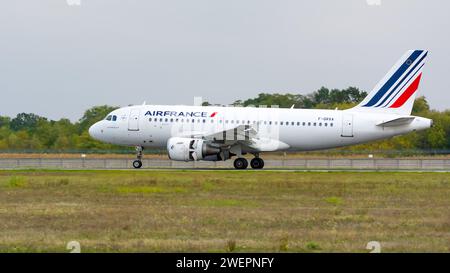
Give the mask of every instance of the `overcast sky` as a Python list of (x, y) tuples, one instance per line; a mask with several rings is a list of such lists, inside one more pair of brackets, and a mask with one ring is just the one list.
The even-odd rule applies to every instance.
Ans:
[(193, 104), (193, 96), (201, 96), (208, 101), (223, 104), (255, 96), (261, 92), (287, 92), (307, 94), (321, 87), (342, 88), (353, 86), (369, 91), (407, 49), (430, 49), (419, 93), (427, 97), (432, 107), (439, 110), (450, 108), (449, 72), (450, 28), (450, 1), (438, 0), (381, 0), (381, 5), (368, 5), (366, 1), (375, 2), (379, 0), (312, 0), (308, 1), (262, 0), (81, 0), (81, 6), (71, 6), (66, 3), (75, 0), (15, 0), (0, 2), (0, 115), (14, 116), (20, 112), (31, 112), (54, 119), (66, 117), (76, 121), (88, 107), (104, 104), (122, 106), (146, 102), (153, 104)]

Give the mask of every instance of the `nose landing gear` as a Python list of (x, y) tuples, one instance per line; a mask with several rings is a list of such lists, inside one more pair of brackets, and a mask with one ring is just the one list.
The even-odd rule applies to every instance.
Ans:
[(133, 165), (134, 168), (138, 169), (142, 167), (142, 163), (143, 149), (145, 149), (141, 146), (136, 146), (136, 155), (137, 159), (133, 161), (132, 165)]
[(142, 162), (139, 160), (134, 160), (132, 164), (133, 164), (133, 167), (137, 169), (142, 167)]

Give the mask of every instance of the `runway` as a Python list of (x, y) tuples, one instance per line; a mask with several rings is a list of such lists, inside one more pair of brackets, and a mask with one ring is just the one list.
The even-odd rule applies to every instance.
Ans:
[[(132, 168), (128, 169), (107, 169), (113, 171), (118, 171), (149, 172), (155, 171), (174, 172), (181, 172), (185, 171), (194, 172), (219, 172), (217, 173), (230, 172), (243, 173), (250, 172), (259, 173), (257, 172), (284, 173), (371, 173), (375, 172), (382, 173), (450, 173), (450, 170), (440, 170), (432, 169), (428, 170), (412, 169), (348, 169), (306, 169), (284, 168), (267, 168), (256, 170), (250, 168), (245, 170), (237, 170), (233, 168), (147, 168), (135, 169)], [(103, 171), (106, 169), (64, 169), (67, 170), (80, 171), (84, 170), (89, 171)], [(49, 169), (57, 171), (59, 169)]]

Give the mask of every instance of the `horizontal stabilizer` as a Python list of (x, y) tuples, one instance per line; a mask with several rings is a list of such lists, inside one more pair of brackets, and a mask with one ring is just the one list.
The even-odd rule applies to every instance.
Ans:
[(406, 117), (402, 117), (393, 119), (388, 121), (384, 121), (377, 124), (377, 126), (390, 127), (400, 126), (409, 124), (416, 118), (412, 116), (408, 116)]

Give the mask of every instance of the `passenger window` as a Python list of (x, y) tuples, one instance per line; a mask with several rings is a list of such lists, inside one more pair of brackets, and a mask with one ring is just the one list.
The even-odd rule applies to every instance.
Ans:
[(297, 122), (297, 126), (300, 126), (300, 122)]
[(303, 121), (302, 126), (305, 126), (307, 124), (304, 122)]
[(163, 118), (160, 118), (160, 122), (164, 121), (163, 120)]
[(311, 122), (308, 122), (308, 126), (311, 126)]
[(173, 118), (172, 119), (171, 117), (170, 122), (173, 122)]
[(330, 123), (330, 127), (333, 127), (333, 123)]
[(203, 119), (203, 123), (207, 122), (205, 121), (207, 120)]
[(280, 125), (283, 125), (283, 122), (281, 120)]
[(316, 126), (316, 122), (315, 123), (314, 121), (313, 126)]
[(295, 123), (293, 122), (291, 122), (291, 124), (293, 127)]
[(192, 119), (192, 123), (195, 123), (195, 119)]
[(326, 123), (324, 123), (324, 125), (326, 128), (328, 124)]
[(152, 118), (149, 118), (149, 122), (153, 121), (152, 120)]
[(319, 126), (322, 126), (322, 123), (319, 123)]

